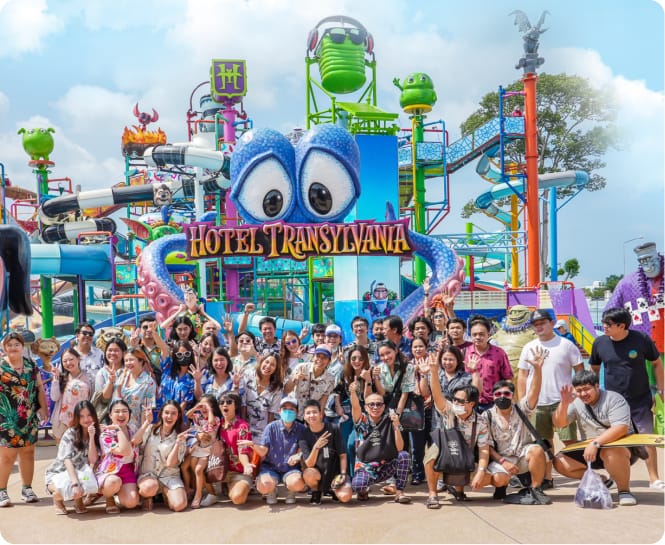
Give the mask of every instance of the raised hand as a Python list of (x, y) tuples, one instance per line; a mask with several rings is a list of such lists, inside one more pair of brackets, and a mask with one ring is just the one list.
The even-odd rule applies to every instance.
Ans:
[(130, 336), (130, 346), (135, 347), (139, 346), (140, 342), (140, 330), (137, 328), (135, 328), (131, 331)]
[(231, 335), (233, 334), (233, 323), (230, 317), (230, 314), (226, 313), (225, 318), (223, 323), (223, 327), (226, 332)]
[(470, 354), (466, 363), (467, 368), (472, 372), (478, 370), (478, 367), (480, 363), (480, 357), (478, 354), (472, 353), (474, 354)]
[(571, 404), (574, 400), (576, 396), (574, 388), (571, 384), (565, 384), (561, 387), (560, 394), (561, 398), (561, 402), (566, 405)]
[(372, 379), (371, 377), (371, 373), (370, 369), (364, 369), (360, 372), (359, 377), (369, 383)]
[(87, 429), (89, 436), (90, 439), (94, 439), (94, 438), (96, 434), (96, 428), (95, 424), (90, 424)]
[(245, 313), (249, 314), (255, 311), (255, 304), (250, 302), (245, 305), (244, 310)]
[(146, 403), (146, 404), (142, 406), (143, 414), (143, 418), (144, 422), (149, 423), (151, 423), (153, 418), (153, 414), (152, 407), (150, 404)]
[(318, 438), (314, 445), (314, 448), (321, 449), (326, 446), (331, 435), (331, 433), (327, 431), (326, 431)]
[(428, 371), (434, 373), (434, 376), (436, 376), (438, 372), (438, 369), (439, 365), (437, 361), (437, 358), (435, 353), (430, 353), (427, 358), (428, 366), (429, 367)]
[(545, 360), (549, 354), (549, 350), (545, 349), (541, 345), (530, 350), (531, 354), (531, 358), (526, 361), (535, 368), (542, 368)]
[(197, 360), (197, 362), (196, 366), (194, 365), (190, 365), (188, 369), (188, 373), (192, 376), (195, 381), (195, 382), (200, 383), (202, 379), (203, 374), (203, 370), (201, 369), (200, 365)]

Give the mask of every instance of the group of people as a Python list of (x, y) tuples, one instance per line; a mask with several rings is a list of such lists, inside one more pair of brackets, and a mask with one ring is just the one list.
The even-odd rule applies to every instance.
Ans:
[[(151, 511), (157, 497), (173, 511), (211, 506), (224, 492), (235, 506), (245, 503), (252, 492), (262, 495), (269, 506), (277, 503), (278, 485), (284, 484), (286, 504), (296, 503), (296, 494), (308, 492), (309, 502), (367, 500), (373, 483), (398, 504), (411, 503), (406, 487), (427, 483), (427, 509), (440, 508), (438, 493), (445, 490), (460, 502), (466, 500), (465, 485), (476, 491), (492, 486), (492, 498), (518, 504), (551, 504), (546, 490), (554, 487), (552, 467), (565, 476), (579, 479), (588, 466), (608, 470), (607, 487), (616, 482), (620, 506), (638, 502), (630, 491), (630, 466), (637, 458), (628, 448), (604, 446), (630, 432), (652, 433), (651, 396), (644, 362), (652, 360), (660, 396), (663, 388), (663, 371), (658, 352), (648, 336), (629, 330), (630, 316), (624, 309), (611, 309), (602, 316), (606, 334), (597, 340), (586, 371), (577, 346), (555, 332), (556, 321), (549, 310), (535, 309), (530, 318), (536, 338), (523, 347), (516, 377), (504, 349), (490, 342), (492, 323), (483, 316), (472, 316), (468, 323), (439, 307), (405, 325), (398, 315), (370, 322), (358, 315), (350, 323), (354, 338), (344, 345), (340, 326), (315, 324), (310, 331), (286, 331), (277, 339), (275, 319), (262, 317), (257, 338), (245, 328), (255, 305), (246, 305), (237, 335), (228, 319), (222, 325), (208, 316), (200, 305), (190, 302), (162, 324), (145, 316), (126, 341), (112, 337), (101, 350), (94, 345), (95, 327), (83, 322), (76, 329), (74, 346), (64, 350), (48, 384), (43, 382), (36, 364), (25, 356), (23, 337), (13, 332), (1, 341), (4, 354), (0, 367), (0, 508), (11, 504), (6, 485), (17, 455), (24, 502), (39, 501), (32, 487), (38, 422), (47, 420), (46, 387), (55, 403), (50, 415), (58, 451), (44, 479), (57, 513), (68, 513), (65, 501), (72, 500), (77, 514), (103, 498), (108, 514), (136, 507)], [(459, 430), (475, 459), (474, 467), (460, 472), (441, 471), (450, 450), (443, 440), (448, 430)], [(554, 431), (565, 445), (591, 438), (584, 450), (552, 454)], [(658, 474), (654, 448), (646, 461), (652, 487), (665, 487)], [(599, 389), (598, 370), (605, 365), (605, 390)], [(508, 486), (517, 486), (519, 491), (508, 495)], [(171, 332), (163, 339), (157, 327)], [(311, 332), (312, 344), (302, 343)]]

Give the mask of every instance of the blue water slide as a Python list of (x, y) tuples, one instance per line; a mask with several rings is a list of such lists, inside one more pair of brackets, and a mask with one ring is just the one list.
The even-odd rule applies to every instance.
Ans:
[(110, 248), (109, 244), (101, 245), (87, 245), (83, 246), (52, 244), (31, 244), (31, 275), (81, 275), (84, 280), (111, 280)]

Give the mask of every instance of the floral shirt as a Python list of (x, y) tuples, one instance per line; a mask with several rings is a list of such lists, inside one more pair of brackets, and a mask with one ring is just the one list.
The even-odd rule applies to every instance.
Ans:
[(477, 355), (479, 359), (478, 367), (479, 375), (482, 380), (483, 389), (480, 393), (479, 403), (485, 404), (493, 402), (493, 395), (492, 391), (495, 383), (500, 380), (512, 380), (513, 376), (512, 368), (506, 352), (501, 348), (489, 343), (487, 351), (481, 355), (477, 352), (476, 346), (472, 344), (465, 350), (465, 357), (466, 371), (471, 373), (468, 364), (472, 355)]
[(60, 423), (68, 427), (70, 426), (73, 418), (73, 412), (76, 405), (81, 401), (90, 399), (91, 395), (91, 388), (86, 374), (82, 371), (78, 377), (69, 376), (63, 392), (60, 388), (60, 381), (55, 379), (51, 381), (50, 395), (55, 404), (51, 417), (51, 422), (54, 428)]
[(104, 368), (104, 353), (97, 347), (92, 344), (90, 350), (87, 355), (80, 354), (80, 369), (87, 375), (90, 386), (96, 386), (96, 377), (100, 369)]
[(160, 410), (163, 404), (168, 400), (173, 399), (179, 404), (185, 402), (188, 404), (194, 401), (194, 391), (195, 383), (193, 378), (188, 372), (180, 377), (176, 374), (175, 378), (171, 378), (171, 358), (167, 357), (164, 361), (163, 368), (162, 380), (157, 393), (157, 410)]
[(23, 372), (19, 375), (4, 359), (0, 360), (0, 447), (17, 448), (36, 444), (39, 420), (38, 412), (38, 378), (39, 370), (37, 364), (24, 357), (23, 362)]
[[(219, 401), (221, 395), (234, 389), (233, 379), (230, 375), (225, 382), (219, 387), (215, 385), (215, 376), (205, 371), (202, 381), (201, 388), (204, 394), (209, 394), (214, 396)], [(238, 387), (238, 392), (241, 397), (244, 390), (244, 383), (242, 377)]]
[(280, 407), (280, 402), (283, 396), (283, 392), (282, 388), (271, 390), (267, 388), (259, 392), (256, 374), (257, 373), (253, 372), (245, 375), (245, 386), (244, 393), (242, 397), (242, 404), (246, 407), (247, 417), (250, 426), (251, 432), (255, 437), (260, 437), (263, 431), (269, 422), (269, 414), (275, 414), (279, 413)]
[(142, 371), (136, 379), (134, 384), (128, 387), (124, 383), (124, 375), (118, 378), (123, 386), (120, 390), (119, 396), (117, 389), (114, 389), (114, 394), (113, 399), (122, 399), (127, 402), (131, 410), (130, 423), (135, 429), (139, 428), (143, 420), (143, 406), (148, 405), (154, 409), (156, 402), (156, 385), (151, 375), (147, 371)]
[[(132, 451), (128, 456), (123, 456), (113, 453), (112, 450), (118, 447), (119, 443), (118, 438), (118, 431), (113, 429), (103, 429), (100, 435), (100, 459), (95, 469), (95, 472), (101, 487), (106, 476), (117, 474), (123, 465), (128, 464), (136, 464), (138, 457), (138, 447), (133, 447)], [(129, 441), (133, 435), (132, 430), (128, 426)]]
[(84, 449), (77, 449), (74, 443), (77, 431), (73, 428), (68, 428), (64, 433), (59, 443), (56, 457), (47, 468), (45, 472), (45, 483), (48, 484), (56, 474), (66, 471), (65, 460), (70, 459), (73, 465), (76, 470), (80, 470), (89, 464), (88, 455), (88, 449), (89, 443), (84, 441)]
[(319, 401), (324, 397), (330, 395), (336, 384), (335, 377), (326, 370), (318, 377), (314, 377), (314, 362), (309, 362), (298, 365), (294, 371), (294, 377), (299, 373), (300, 369), (304, 370), (306, 377), (304, 380), (297, 380), (295, 388), (294, 395), (298, 401), (298, 418), (302, 419), (304, 412), (304, 406), (306, 401), (310, 399)]
[(229, 463), (228, 470), (234, 472), (243, 473), (244, 469), (239, 458), (239, 454), (245, 454), (251, 461), (253, 450), (250, 446), (239, 450), (237, 442), (240, 440), (252, 440), (252, 435), (248, 423), (241, 419), (236, 417), (227, 427), (224, 422), (220, 427), (219, 436), (224, 442)]
[[(379, 376), (382, 386), (388, 393), (392, 393), (399, 379), (401, 373), (398, 369), (393, 376), (391, 374), (388, 365), (383, 362), (379, 364), (380, 373)], [(411, 364), (407, 364), (406, 370), (400, 386), (401, 393), (413, 392), (415, 389), (415, 367)]]

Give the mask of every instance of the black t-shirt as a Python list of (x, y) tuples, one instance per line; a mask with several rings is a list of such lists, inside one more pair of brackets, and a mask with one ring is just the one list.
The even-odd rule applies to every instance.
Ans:
[(651, 404), (651, 395), (646, 367), (646, 360), (653, 361), (657, 360), (660, 356), (655, 344), (651, 338), (640, 332), (629, 329), (627, 337), (620, 341), (615, 341), (605, 335), (599, 337), (594, 341), (589, 361), (589, 365), (596, 366), (605, 365), (605, 390), (614, 391), (623, 395), (631, 406), (638, 406)]
[(331, 461), (338, 461), (340, 454), (346, 454), (342, 442), (341, 433), (338, 426), (330, 423), (324, 423), (323, 429), (318, 432), (313, 432), (308, 428), (304, 431), (299, 442), (299, 446), (303, 456), (303, 460), (309, 457), (313, 449), (314, 445), (321, 435), (327, 431), (331, 433), (326, 446), (319, 450), (315, 467), (323, 473), (328, 468)]

